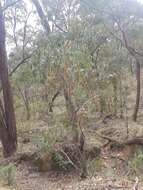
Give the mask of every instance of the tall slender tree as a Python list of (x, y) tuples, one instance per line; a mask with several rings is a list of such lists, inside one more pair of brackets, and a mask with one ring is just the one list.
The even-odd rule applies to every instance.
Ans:
[(3, 105), (1, 102), (1, 107), (0, 130), (0, 134), (1, 140), (3, 147), (3, 152), (5, 157), (11, 156), (16, 150), (17, 146), (17, 142), (16, 123), (15, 114), (14, 109), (12, 92), (11, 85), (9, 80), (7, 62), (7, 57), (5, 41), (5, 18), (1, 4), (0, 5), (0, 76), (1, 84), (3, 92)]

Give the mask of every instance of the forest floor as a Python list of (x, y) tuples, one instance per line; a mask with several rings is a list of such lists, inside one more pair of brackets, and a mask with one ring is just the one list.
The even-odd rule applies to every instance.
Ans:
[[(143, 111), (142, 107), (143, 103), (143, 99), (141, 96), (141, 103), (138, 120), (136, 123), (132, 121), (132, 111), (134, 106), (133, 104), (135, 101), (135, 87), (132, 85), (131, 93), (128, 97), (128, 116), (127, 120), (112, 117), (107, 118), (103, 123), (103, 120), (92, 118), (85, 123), (86, 127), (85, 127), (84, 131), (86, 135), (86, 143), (91, 146), (95, 146), (102, 147), (100, 157), (99, 159), (94, 159), (88, 163), (88, 176), (85, 180), (81, 180), (79, 173), (75, 171), (68, 173), (54, 171), (42, 172), (38, 172), (29, 161), (22, 161), (16, 165), (16, 172), (13, 174), (15, 178), (14, 181), (14, 185), (10, 187), (4, 185), (3, 180), (0, 190), (68, 190), (118, 190), (116, 189), (125, 190), (143, 190), (143, 168), (142, 170), (143, 159), (142, 146), (128, 145), (123, 148), (116, 146), (111, 147), (111, 143), (103, 148), (103, 145), (108, 144), (108, 140), (102, 137), (108, 137), (115, 140), (119, 142), (124, 142), (127, 140), (143, 136)], [(56, 141), (56, 137), (62, 135), (62, 139), (66, 137), (66, 134), (63, 128), (59, 132), (60, 124), (57, 120), (57, 126), (51, 127), (47, 126), (46, 118), (44, 121), (32, 121), (24, 122), (18, 129), (19, 137), (18, 142), (18, 153), (33, 152), (37, 151), (37, 144), (43, 146), (38, 139), (41, 133), (41, 136), (48, 134), (48, 141), (49, 139), (55, 143)], [(0, 166), (0, 179), (2, 178), (1, 174), (1, 170), (2, 164)], [(4, 163), (2, 161), (6, 162), (1, 157), (0, 163)], [(137, 152), (142, 154), (137, 158)], [(28, 142), (24, 141), (28, 139)]]
[[(31, 163), (23, 161), (19, 164), (17, 166), (15, 177), (15, 184), (12, 190), (81, 190), (111, 190), (122, 189), (136, 190), (134, 186), (138, 185), (138, 190), (143, 189), (143, 178), (140, 174), (141, 171), (134, 173), (134, 163), (130, 166), (128, 161), (132, 151), (135, 147), (128, 146), (121, 150), (117, 147), (112, 149), (108, 147), (102, 149), (100, 160), (94, 160), (94, 162), (90, 163), (88, 167), (89, 171), (89, 175), (86, 180), (82, 180), (79, 176), (78, 172), (65, 173), (52, 171), (46, 172), (39, 172), (34, 169)], [(86, 131), (87, 137), (86, 139), (89, 143), (99, 145), (106, 144), (107, 139), (103, 139), (97, 135), (97, 132), (105, 135), (109, 137), (113, 137), (121, 142), (125, 140), (127, 133), (126, 128), (125, 121), (118, 119), (110, 120), (105, 124), (101, 127), (101, 122), (98, 123), (94, 129), (93, 125), (91, 130)], [(143, 131), (142, 127), (141, 122), (135, 123), (129, 120), (128, 123), (129, 131), (128, 138), (137, 137), (143, 135)], [(30, 141), (22, 146), (25, 147), (32, 149), (32, 145)], [(0, 187), (0, 190), (9, 190), (9, 188), (5, 186), (6, 187)]]

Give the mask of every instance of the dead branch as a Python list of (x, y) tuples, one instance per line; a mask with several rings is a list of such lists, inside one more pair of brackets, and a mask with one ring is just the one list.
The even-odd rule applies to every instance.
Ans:
[(57, 91), (52, 98), (50, 103), (49, 104), (49, 112), (53, 112), (53, 105), (55, 100), (58, 96), (60, 93), (60, 89), (58, 90)]
[(126, 186), (128, 187), (124, 186), (119, 186), (109, 185), (109, 188), (114, 189), (123, 189), (127, 188), (128, 189), (130, 187)]
[(114, 139), (110, 137), (100, 134), (97, 132), (95, 132), (96, 135), (103, 139), (108, 140), (108, 143), (112, 143), (111, 142), (122, 145), (123, 144)]
[(139, 145), (143, 145), (143, 137), (136, 137), (133, 139), (127, 140), (127, 141), (123, 143), (126, 145), (133, 145), (134, 144)]
[(77, 165), (74, 164), (72, 160), (71, 160), (67, 154), (68, 153), (64, 153), (66, 152), (62, 150), (59, 151), (66, 157), (68, 161), (75, 169), (79, 170), (79, 167), (78, 169)]
[(143, 136), (139, 137), (136, 137), (132, 139), (127, 139), (126, 141), (120, 142), (110, 137), (100, 134), (97, 132), (95, 132), (96, 135), (103, 139), (104, 139), (109, 141), (104, 145), (103, 146), (104, 148), (107, 144), (112, 143), (116, 144), (120, 146), (131, 145), (143, 145)]

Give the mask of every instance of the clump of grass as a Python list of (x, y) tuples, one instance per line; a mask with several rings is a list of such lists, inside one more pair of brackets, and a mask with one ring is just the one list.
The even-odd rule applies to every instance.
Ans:
[(132, 159), (128, 162), (129, 166), (130, 169), (132, 173), (137, 174), (139, 174), (143, 172), (142, 166), (143, 164), (143, 151), (140, 151), (136, 153)]
[(92, 159), (94, 160), (89, 160), (87, 166), (89, 175), (92, 176), (98, 175), (97, 174), (97, 172), (100, 172), (102, 168), (103, 164), (101, 159)]
[(8, 166), (0, 166), (0, 178), (2, 182), (3, 183), (9, 186), (11, 186), (15, 184), (15, 179), (16, 169), (15, 165), (11, 164), (6, 165)]

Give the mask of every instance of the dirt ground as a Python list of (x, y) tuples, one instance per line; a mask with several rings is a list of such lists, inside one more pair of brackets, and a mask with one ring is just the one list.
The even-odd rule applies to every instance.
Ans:
[[(136, 190), (136, 180), (139, 180), (137, 179), (129, 180), (128, 177), (124, 176), (125, 177), (119, 176), (105, 177), (97, 175), (98, 176), (92, 177), (88, 177), (87, 179), (83, 180), (80, 179), (77, 174), (74, 173), (66, 175), (62, 175), (57, 173), (50, 172), (46, 173), (39, 173), (28, 171), (28, 167), (23, 164), (18, 167), (18, 170), (16, 178), (17, 184), (15, 189), (18, 190), (114, 190), (118, 189), (125, 190), (123, 189), (132, 190)], [(143, 182), (142, 184), (140, 180), (138, 186), (138, 190), (143, 190)], [(0, 190), (7, 190), (5, 189), (1, 189), (0, 187)]]
[[(128, 149), (120, 151), (121, 150), (110, 151), (108, 147), (107, 147), (101, 151), (102, 168), (98, 162), (96, 165), (91, 165), (91, 170), (94, 166), (97, 170), (94, 174), (90, 173), (86, 180), (81, 180), (78, 173), (75, 171), (71, 173), (64, 174), (61, 172), (39, 172), (34, 169), (32, 165), (28, 162), (23, 161), (17, 166), (16, 177), (16, 185), (11, 189), (16, 190), (114, 190), (119, 189), (124, 190), (135, 190), (136, 183), (138, 186), (138, 190), (143, 190), (143, 181), (142, 177), (131, 174), (125, 159), (128, 159)], [(112, 120), (107, 122), (109, 126), (104, 126), (95, 131), (100, 133), (105, 134), (112, 137), (114, 134), (114, 137), (121, 141), (126, 139), (126, 132), (125, 123), (121, 120)], [(129, 138), (143, 134), (142, 126), (140, 123), (136, 124), (130, 121), (129, 124)], [(90, 141), (91, 144), (95, 143), (101, 145), (107, 141), (99, 138), (94, 132), (94, 128), (87, 131), (87, 141)], [(10, 188), (6, 187), (0, 187), (0, 190), (10, 190)], [(28, 144), (23, 146), (31, 147), (30, 143), (26, 143)]]
[[(27, 170), (27, 166), (23, 165), (20, 165), (18, 169), (17, 176), (17, 186), (16, 190), (114, 190), (119, 189), (123, 190), (126, 189), (131, 190), (135, 190), (134, 188), (136, 184), (136, 179), (132, 180), (130, 180), (126, 177), (121, 177), (117, 176), (109, 177), (101, 176), (89, 177), (85, 180), (81, 180), (78, 176), (77, 174), (73, 173), (66, 175), (51, 172), (45, 173), (38, 173), (32, 172)], [(139, 182), (138, 187), (139, 190), (143, 190), (143, 184)]]

